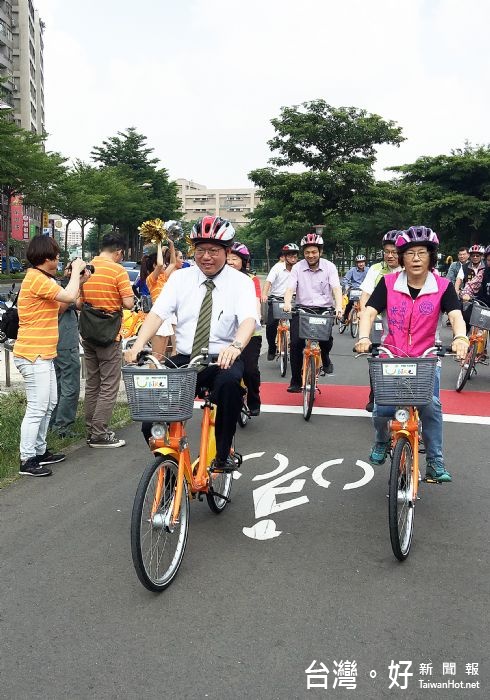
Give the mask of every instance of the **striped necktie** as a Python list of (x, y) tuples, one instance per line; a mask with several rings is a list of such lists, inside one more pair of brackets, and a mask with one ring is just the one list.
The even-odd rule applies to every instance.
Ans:
[(201, 354), (202, 348), (208, 348), (210, 335), (212, 308), (212, 292), (215, 287), (214, 282), (210, 279), (208, 279), (203, 283), (206, 288), (206, 292), (201, 305), (195, 333), (193, 343), (191, 355), (191, 359)]

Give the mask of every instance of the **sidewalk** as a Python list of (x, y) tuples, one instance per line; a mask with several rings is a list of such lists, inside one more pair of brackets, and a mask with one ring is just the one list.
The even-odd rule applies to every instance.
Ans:
[[(0, 393), (4, 394), (16, 391), (24, 391), (24, 381), (14, 364), (12, 352), (5, 349), (3, 345), (0, 345)], [(124, 383), (121, 378), (117, 401), (122, 402), (127, 401)], [(85, 379), (83, 375), (83, 366), (82, 364), (81, 375), (81, 381), (80, 398), (83, 398), (85, 394)], [(10, 386), (6, 386), (7, 363), (9, 363), (10, 369)], [(83, 363), (83, 352), (80, 358)]]

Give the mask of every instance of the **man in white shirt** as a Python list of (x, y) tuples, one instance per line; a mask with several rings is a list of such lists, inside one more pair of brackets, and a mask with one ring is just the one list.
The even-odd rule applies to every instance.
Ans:
[(177, 319), (175, 332), (177, 353), (171, 360), (177, 366), (185, 365), (201, 350), (194, 347), (199, 330), (198, 320), (201, 314), (204, 297), (210, 292), (212, 300), (208, 347), (209, 354), (217, 357), (217, 365), (207, 367), (198, 373), (197, 392), (203, 385), (211, 389), (211, 398), (218, 408), (215, 427), (217, 451), (215, 468), (230, 472), (236, 467), (229, 454), (242, 404), (242, 390), (240, 384), (243, 373), (243, 363), (240, 357), (241, 351), (248, 343), (258, 321), (255, 290), (252, 279), (226, 264), (228, 248), (232, 245), (235, 232), (230, 222), (215, 216), (206, 216), (194, 225), (191, 236), (195, 246), (195, 266), (173, 272), (148, 315), (131, 350), (125, 351), (126, 362), (134, 362), (138, 354), (160, 326), (163, 321), (175, 314)]
[[(289, 273), (298, 260), (299, 247), (293, 243), (288, 243), (283, 246), (281, 253), (284, 257), (284, 261), (276, 263), (271, 269), (267, 277), (263, 287), (261, 301), (267, 303), (269, 296), (283, 298), (289, 277)], [(273, 318), (272, 303), (268, 309), (268, 314), (266, 328), (266, 335), (268, 346), (267, 360), (274, 360), (276, 353), (276, 338), (277, 334), (278, 320)]]

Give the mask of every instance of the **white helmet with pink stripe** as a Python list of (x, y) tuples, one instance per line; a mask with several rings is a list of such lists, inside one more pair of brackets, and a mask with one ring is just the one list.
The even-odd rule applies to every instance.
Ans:
[(235, 230), (230, 221), (216, 216), (208, 215), (199, 220), (194, 225), (190, 237), (193, 243), (214, 241), (228, 248), (232, 245), (235, 234)]

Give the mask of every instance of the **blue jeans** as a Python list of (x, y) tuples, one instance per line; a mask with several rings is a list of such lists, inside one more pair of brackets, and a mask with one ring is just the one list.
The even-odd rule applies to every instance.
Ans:
[[(423, 437), (426, 450), (426, 457), (429, 459), (441, 459), (443, 462), (443, 420), (441, 404), (439, 397), (440, 389), (440, 367), (436, 367), (433, 401), (426, 406), (419, 408), (419, 415), (421, 419)], [(375, 441), (385, 443), (390, 441), (390, 433), (388, 425), (388, 419), (393, 418), (396, 407), (390, 406), (378, 406), (375, 402), (372, 416), (375, 430)]]
[(27, 404), (26, 412), (21, 426), (20, 455), (22, 461), (45, 453), (47, 448), (46, 443), (46, 436), (52, 411), (57, 404), (57, 389), (55, 369), (53, 360), (47, 360), (38, 358), (33, 362), (21, 357), (14, 357), (14, 364), (25, 380)]

